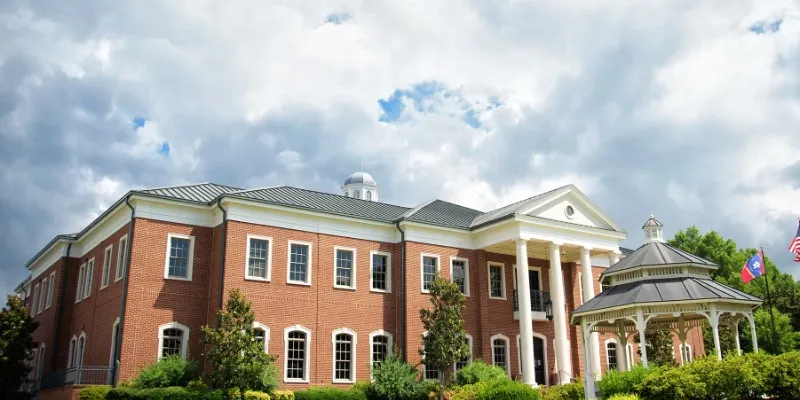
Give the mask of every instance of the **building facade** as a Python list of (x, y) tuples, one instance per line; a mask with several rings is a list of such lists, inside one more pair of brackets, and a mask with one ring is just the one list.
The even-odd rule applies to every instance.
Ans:
[[(217, 311), (224, 306), (229, 289), (238, 288), (252, 303), (265, 351), (276, 355), (283, 388), (299, 389), (313, 385), (347, 385), (369, 378), (372, 364), (391, 352), (398, 352), (430, 379), (440, 372), (422, 365), (419, 351), (423, 330), (418, 311), (428, 305), (427, 287), (437, 273), (461, 285), (467, 300), (464, 315), (472, 357), (453, 366), (454, 370), (476, 358), (502, 367), (513, 377), (538, 386), (565, 383), (582, 374), (584, 360), (581, 329), (568, 323), (569, 313), (603, 289), (597, 280), (602, 272), (625, 255), (619, 244), (628, 234), (572, 184), (486, 213), (436, 199), (410, 208), (378, 202), (378, 186), (369, 174), (357, 173), (347, 179), (340, 195), (283, 186), (249, 190), (214, 184), (203, 184), (129, 192), (81, 232), (54, 237), (27, 265), (32, 275), (17, 288), (40, 325), (33, 337), (38, 344), (30, 385), (41, 389), (77, 383), (113, 383), (134, 378), (140, 369), (169, 353), (203, 361), (202, 326), (215, 324)], [(618, 366), (616, 337), (593, 334), (589, 348), (594, 372)], [(703, 354), (701, 333), (689, 338), (686, 350), (676, 344), (676, 358)], [(638, 360), (635, 344), (628, 344), (629, 365)]]

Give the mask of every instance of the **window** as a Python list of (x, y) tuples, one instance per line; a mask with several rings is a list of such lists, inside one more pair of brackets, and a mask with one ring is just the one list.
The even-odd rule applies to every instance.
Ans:
[(249, 235), (247, 236), (248, 246), (246, 260), (246, 268), (245, 279), (271, 281), (271, 267), (272, 239), (268, 237), (264, 237)]
[(471, 335), (466, 334), (464, 338), (466, 343), (469, 348), (469, 355), (463, 359), (456, 362), (454, 368), (454, 372), (457, 373), (461, 369), (465, 367), (471, 363), (472, 359), (472, 344), (473, 340)]
[(119, 316), (115, 321), (112, 327), (111, 343), (110, 346), (111, 346), (109, 354), (109, 367), (113, 367), (115, 363), (116, 345), (116, 341), (118, 336), (119, 330), (119, 324), (120, 318), (119, 320)]
[(284, 329), (285, 356), (284, 360), (284, 382), (294, 382), (307, 383), (309, 379), (309, 360), (308, 349), (310, 349), (311, 333), (307, 328), (298, 325)]
[(617, 352), (617, 343), (611, 340), (606, 341), (607, 365), (608, 370), (614, 370), (618, 369)]
[(37, 381), (41, 380), (43, 373), (46, 347), (45, 344), (41, 344), (38, 352), (36, 355), (37, 359), (35, 377)]
[(422, 292), (428, 293), (430, 286), (439, 270), (439, 255), (427, 255), (423, 254), (421, 257), (421, 267)]
[(692, 356), (691, 345), (687, 344), (686, 344), (682, 346), (682, 350), (681, 354), (683, 359), (684, 364), (692, 361)]
[(47, 284), (48, 280), (49, 279), (45, 278), (42, 281), (41, 286), (40, 299), (39, 297), (38, 305), (37, 314), (42, 312), (43, 311), (46, 300), (47, 292)]
[(165, 274), (165, 279), (192, 280), (194, 241), (194, 236), (175, 234), (168, 234)]
[(370, 362), (371, 370), (379, 363), (386, 359), (386, 357), (392, 353), (392, 335), (389, 333), (382, 330), (371, 332), (370, 337), (370, 345), (371, 351)]
[(82, 332), (78, 340), (77, 345), (75, 361), (75, 366), (80, 368), (83, 364), (85, 346), (86, 338), (86, 334)]
[(354, 193), (354, 197), (358, 199), (361, 199), (361, 195), (359, 190), (355, 190)]
[(117, 264), (116, 268), (115, 281), (118, 281), (122, 279), (125, 270), (127, 266), (127, 258), (128, 248), (127, 243), (128, 239), (127, 234), (120, 239), (118, 249), (117, 256)]
[[(426, 380), (438, 380), (440, 372), (436, 366), (425, 362), (425, 355), (423, 355), (422, 360), (424, 370), (423, 373), (423, 378)], [(423, 337), (427, 335), (427, 332), (423, 332)]]
[(505, 299), (506, 297), (504, 266), (503, 264), (493, 263), (488, 264), (489, 276), (490, 298), (499, 299)]
[(509, 371), (509, 339), (502, 335), (495, 335), (491, 337), (492, 353), (492, 359), (493, 365), (500, 367), (510, 374)]
[(346, 328), (334, 330), (332, 336), (334, 348), (333, 383), (351, 383), (355, 381), (355, 373), (354, 369), (355, 363), (355, 346), (357, 341), (355, 332)]
[(372, 191), (367, 190), (365, 193), (366, 200), (372, 200)]
[(583, 291), (582, 273), (580, 272), (579, 271), (577, 277), (579, 285), (579, 291), (578, 289), (579, 295), (580, 305), (584, 304)]
[(73, 335), (72, 340), (71, 338), (69, 346), (68, 359), (67, 368), (73, 368), (75, 365), (76, 358), (77, 342), (77, 337)]
[(104, 253), (103, 266), (101, 278), (101, 289), (106, 287), (108, 285), (110, 276), (111, 261), (112, 257), (113, 245), (109, 245), (105, 250)]
[(356, 289), (355, 276), (355, 249), (335, 247), (335, 278), (334, 287), (339, 288)]
[(289, 245), (290, 249), (289, 254), (289, 264), (287, 281), (294, 284), (311, 285), (311, 258), (312, 249), (310, 243), (289, 241)]
[(31, 303), (31, 310), (30, 314), (31, 316), (35, 316), (37, 312), (37, 303), (39, 295), (39, 284), (36, 284), (34, 287)]
[(270, 330), (267, 326), (257, 322), (254, 322), (254, 332), (255, 340), (261, 342), (263, 345), (264, 353), (268, 352), (268, 347), (270, 335)]
[(181, 357), (186, 358), (187, 354), (187, 348), (189, 337), (189, 328), (177, 322), (172, 322), (159, 326), (159, 342), (158, 357), (159, 359), (166, 356), (174, 354), (180, 355)]
[(95, 258), (91, 258), (88, 262), (86, 270), (84, 277), (84, 286), (82, 298), (84, 299), (89, 297), (91, 293), (93, 281), (93, 270), (95, 262)]
[(80, 301), (83, 297), (82, 298), (84, 284), (83, 279), (84, 281), (86, 265), (85, 263), (80, 266), (78, 279), (76, 291), (76, 303)]
[(627, 365), (628, 369), (632, 368), (634, 364), (633, 345), (629, 343), (626, 345), (627, 351), (626, 350), (627, 361)]
[(370, 252), (371, 258), (371, 291), (391, 293), (391, 253), (372, 251)]
[(49, 279), (49, 283), (47, 291), (46, 306), (49, 309), (52, 305), (52, 301), (54, 293), (55, 277), (55, 272), (51, 272)]
[(469, 296), (469, 273), (468, 260), (463, 258), (451, 257), (451, 269), (450, 273), (452, 282), (458, 284), (462, 292), (465, 296)]

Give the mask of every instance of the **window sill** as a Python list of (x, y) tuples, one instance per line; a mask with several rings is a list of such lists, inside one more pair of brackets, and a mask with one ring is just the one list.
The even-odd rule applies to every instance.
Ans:
[(356, 287), (344, 286), (334, 285), (334, 289), (338, 289), (354, 291), (356, 290)]
[(123, 278), (123, 277), (117, 277), (114, 279), (114, 283), (118, 282), (124, 279)]
[(288, 378), (287, 378), (284, 378), (283, 381), (285, 383), (309, 383), (309, 380), (307, 379)]
[(337, 384), (353, 384), (356, 382), (355, 379), (351, 380), (335, 379), (334, 380), (333, 378), (332, 383)]
[(309, 282), (297, 281), (287, 281), (287, 284), (293, 285), (304, 286), (311, 286), (311, 283)]
[(390, 294), (393, 292), (390, 290), (386, 290), (374, 289), (370, 289), (370, 292), (384, 294)]
[(265, 278), (249, 276), (246, 276), (244, 279), (247, 281), (269, 282), (271, 282), (271, 279), (269, 278)]
[(177, 277), (166, 276), (164, 279), (166, 280), (170, 280), (181, 281), (191, 282), (192, 280), (191, 278)]
[(489, 296), (489, 299), (496, 300), (507, 300), (507, 298), (505, 297), (497, 297)]
[(107, 288), (108, 286), (108, 284), (104, 285), (106, 286), (102, 286), (98, 289), (101, 291)]

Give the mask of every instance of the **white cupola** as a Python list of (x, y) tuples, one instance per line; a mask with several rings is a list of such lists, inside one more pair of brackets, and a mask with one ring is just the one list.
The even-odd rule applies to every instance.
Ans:
[(355, 172), (347, 178), (341, 188), (343, 196), (372, 201), (379, 201), (379, 187), (371, 175), (365, 172)]
[(645, 239), (645, 243), (660, 242), (664, 243), (663, 232), (663, 224), (654, 218), (653, 212), (650, 212), (650, 216), (642, 228), (644, 232)]

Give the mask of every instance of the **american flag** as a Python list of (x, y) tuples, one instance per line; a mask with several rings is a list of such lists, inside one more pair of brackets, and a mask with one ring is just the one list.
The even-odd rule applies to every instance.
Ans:
[(798, 229), (796, 234), (789, 246), (789, 251), (796, 254), (796, 256), (794, 260), (796, 262), (800, 262), (800, 220), (798, 223)]

